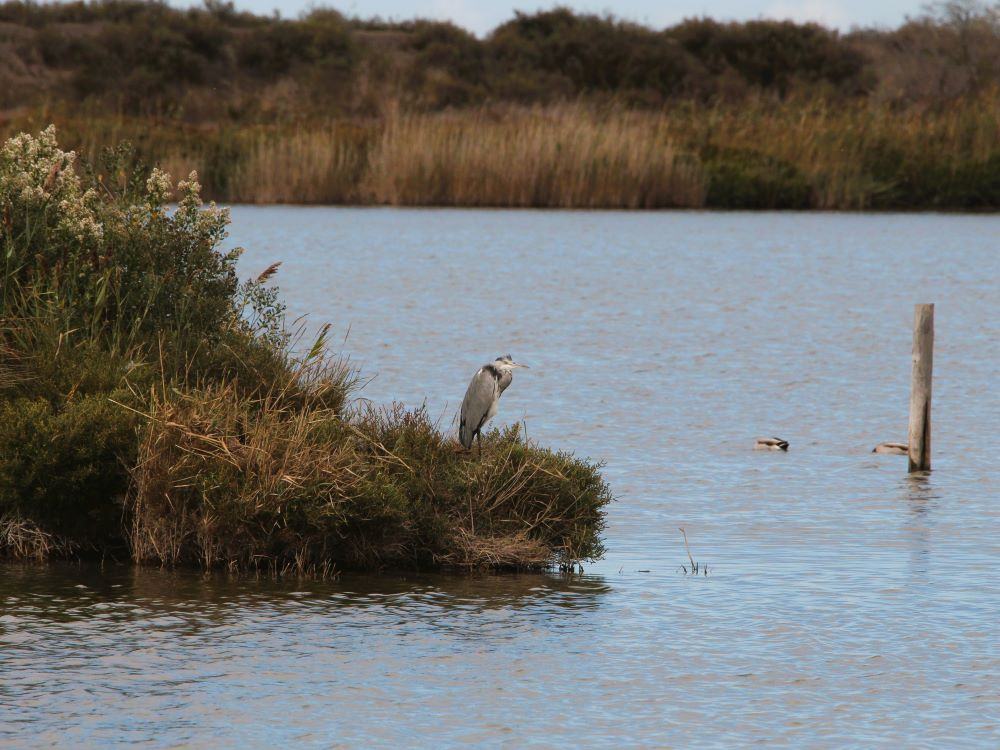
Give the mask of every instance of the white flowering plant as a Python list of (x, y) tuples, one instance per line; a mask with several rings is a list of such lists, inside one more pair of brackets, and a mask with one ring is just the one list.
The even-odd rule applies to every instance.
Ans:
[[(271, 394), (294, 398), (317, 390), (295, 367), (284, 330), (282, 304), (267, 280), (274, 268), (241, 284), (235, 271), (240, 249), (221, 251), (229, 221), (229, 211), (202, 202), (196, 173), (176, 183), (163, 170), (141, 168), (128, 146), (109, 150), (99, 165), (78, 164), (74, 152), (60, 150), (53, 127), (36, 135), (20, 134), (0, 144), (0, 559), (5, 555), (4, 528), (24, 523), (88, 549), (121, 548), (124, 499), (130, 488), (130, 471), (137, 463), (139, 415), (150, 412), (155, 392), (174, 394), (209, 387), (224, 387), (243, 398), (248, 416)], [(336, 383), (338, 404), (345, 389)]]
[[(162, 347), (165, 338), (183, 349), (185, 339), (197, 340), (210, 349), (228, 335), (248, 334), (276, 350), (284, 346), (283, 308), (274, 290), (253, 279), (240, 285), (235, 269), (241, 248), (220, 252), (230, 219), (228, 209), (203, 204), (196, 172), (174, 185), (168, 173), (137, 167), (133, 151), (127, 146), (107, 151), (100, 169), (77, 170), (75, 153), (59, 149), (53, 126), (35, 136), (23, 133), (4, 142), (0, 155), (0, 319), (10, 319), (37, 307), (39, 300), (59, 306), (67, 323), (126, 346), (144, 345)], [(177, 195), (176, 208), (168, 202)]]

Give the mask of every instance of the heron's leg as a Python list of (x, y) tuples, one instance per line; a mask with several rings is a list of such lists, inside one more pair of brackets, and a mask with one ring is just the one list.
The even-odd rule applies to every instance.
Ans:
[(479, 448), (479, 455), (481, 458), (482, 452), (481, 435), (479, 431), (476, 432), (476, 437)]

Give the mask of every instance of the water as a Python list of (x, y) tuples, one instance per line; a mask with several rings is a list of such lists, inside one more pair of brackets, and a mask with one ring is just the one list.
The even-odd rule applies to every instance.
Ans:
[[(240, 263), (248, 276), (282, 259), (278, 278), (293, 314), (331, 322), (344, 350), (371, 380), (361, 395), (381, 404), (394, 398), (427, 409), (448, 430), (474, 369), (502, 352), (528, 364), (502, 398), (497, 423), (522, 421), (531, 438), (606, 462), (605, 475), (620, 499), (609, 508), (606, 559), (573, 576), (346, 575), (336, 582), (251, 581), (114, 566), (6, 567), (0, 577), (0, 743), (9, 746), (142, 744), (155, 746), (450, 747), (1000, 747), (1000, 472), (992, 455), (1000, 408), (995, 389), (1000, 362), (1000, 216), (455, 211), (236, 207), (231, 241), (249, 248)], [(870, 454), (877, 442), (906, 439), (913, 303), (936, 302), (933, 473), (908, 479), (904, 457)], [(753, 437), (775, 434), (792, 442), (788, 455), (752, 452)], [(687, 576), (681, 526), (708, 575)]]

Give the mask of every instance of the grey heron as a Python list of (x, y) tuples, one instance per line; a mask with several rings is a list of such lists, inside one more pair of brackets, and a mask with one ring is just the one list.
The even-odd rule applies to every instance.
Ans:
[(754, 450), (761, 450), (784, 451), (788, 452), (789, 442), (777, 437), (769, 437), (767, 438), (757, 438), (754, 446)]
[(493, 362), (483, 365), (472, 378), (463, 400), (460, 414), (459, 439), (465, 450), (470, 450), (474, 438), (478, 439), (481, 452), (481, 429), (497, 412), (499, 398), (503, 392), (511, 383), (513, 369), (529, 367), (514, 362), (509, 354), (496, 358)]

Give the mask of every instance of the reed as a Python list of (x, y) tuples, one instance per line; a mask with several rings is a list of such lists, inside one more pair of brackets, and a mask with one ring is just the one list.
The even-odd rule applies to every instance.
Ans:
[(76, 552), (77, 546), (73, 542), (42, 530), (36, 523), (17, 514), (9, 514), (0, 517), (0, 559), (44, 561), (52, 557), (66, 557)]
[[(751, 97), (738, 107), (724, 106), (706, 108), (693, 105), (677, 109), (669, 117), (668, 131), (675, 140), (703, 153), (713, 148), (724, 152), (765, 156), (795, 170), (809, 187), (809, 208), (853, 210), (872, 208), (969, 208), (1000, 205), (1000, 194), (989, 183), (989, 178), (975, 173), (1000, 155), (1000, 101), (993, 91), (983, 95), (963, 99), (933, 110), (917, 107), (902, 110), (874, 106), (864, 100), (833, 105), (821, 100), (791, 101), (778, 106), (765, 97)], [(965, 194), (955, 189), (961, 181), (967, 186)]]
[(385, 124), (383, 135), (372, 153), (363, 190), (374, 202), (401, 205), (495, 206), (570, 208), (649, 208), (702, 206), (705, 193), (704, 175), (696, 158), (677, 149), (669, 136), (666, 118), (622, 111), (602, 115), (582, 106), (566, 106), (546, 109), (511, 109), (498, 114), (490, 110), (418, 116), (392, 115)]
[(383, 119), (306, 121), (295, 124), (182, 126), (172, 122), (110, 117), (55, 117), (66, 126), (66, 140), (88, 160), (98, 164), (101, 144), (121, 138), (134, 141), (137, 156), (176, 175), (198, 170), (205, 194), (217, 200), (257, 203), (299, 203), (586, 208), (664, 208), (668, 207), (864, 209), (979, 209), (1000, 207), (1000, 97), (991, 90), (933, 108), (877, 105), (868, 100), (776, 99), (765, 95), (747, 95), (738, 105), (680, 102), (658, 112), (575, 104), (528, 108), (501, 105), (427, 114), (407, 114), (386, 104)]
[(172, 565), (190, 563), (237, 570), (294, 571), (301, 574), (329, 571), (331, 565), (368, 568), (388, 566), (450, 566), (470, 568), (543, 568), (555, 563), (565, 567), (601, 555), (602, 508), (611, 498), (594, 465), (548, 451), (522, 440), (517, 429), (488, 434), (481, 457), (462, 454), (429, 422), (425, 413), (364, 408), (344, 418), (314, 403), (291, 408), (274, 397), (250, 402), (228, 385), (154, 398), (133, 476), (130, 541), (135, 560)]
[(227, 199), (237, 202), (254, 203), (322, 203), (346, 204), (359, 202), (359, 187), (363, 179), (371, 139), (366, 129), (334, 123), (310, 129), (298, 127), (289, 133), (261, 133), (251, 139), (245, 155), (235, 168)]

